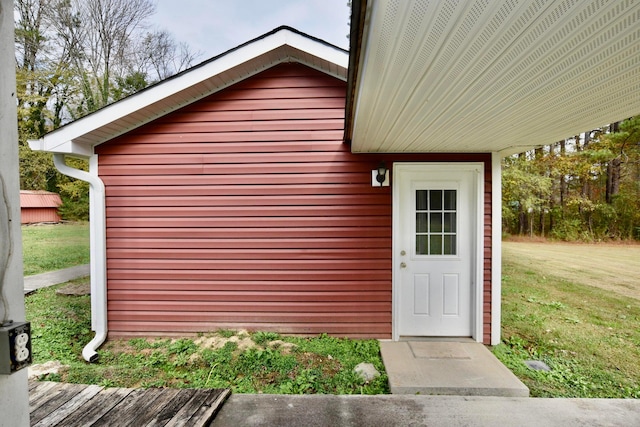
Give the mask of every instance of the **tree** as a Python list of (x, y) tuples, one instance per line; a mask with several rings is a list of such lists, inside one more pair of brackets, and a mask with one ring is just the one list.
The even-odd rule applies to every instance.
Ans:
[(533, 224), (534, 214), (540, 214), (549, 208), (549, 200), (552, 184), (552, 179), (537, 172), (533, 163), (527, 160), (525, 156), (516, 156), (505, 159), (503, 166), (502, 180), (503, 184), (503, 198), (502, 207), (504, 227), (507, 231), (515, 232), (518, 234), (533, 233)]
[[(165, 31), (148, 31), (147, 19), (156, 11), (152, 0), (14, 0), (15, 30), (15, 53), (17, 78), (18, 119), (21, 171), (21, 189), (43, 189), (60, 192), (66, 207), (78, 203), (86, 206), (87, 197), (81, 194), (86, 186), (60, 174), (55, 169), (49, 155), (28, 149), (27, 139), (36, 139), (70, 121), (92, 112), (108, 104), (138, 91), (153, 82), (165, 78), (190, 66), (196, 57), (185, 44), (179, 44)], [(81, 210), (68, 208), (66, 212), (80, 212)]]
[[(539, 149), (504, 160), (503, 175), (503, 210), (505, 231), (512, 233), (544, 234), (547, 229), (553, 237), (569, 240), (640, 239), (640, 116), (611, 125), (592, 130), (557, 143), (546, 149)], [(547, 193), (545, 185), (547, 178), (553, 183)], [(537, 223), (531, 218), (534, 213), (539, 215)], [(548, 198), (546, 204), (541, 201), (546, 194)], [(550, 215), (544, 215), (548, 207)]]

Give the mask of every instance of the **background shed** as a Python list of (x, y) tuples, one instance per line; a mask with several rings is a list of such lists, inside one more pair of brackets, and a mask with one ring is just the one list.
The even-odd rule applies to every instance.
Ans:
[(22, 224), (45, 222), (52, 222), (57, 223), (61, 221), (58, 210), (63, 202), (58, 194), (46, 191), (34, 191), (20, 190), (21, 221)]

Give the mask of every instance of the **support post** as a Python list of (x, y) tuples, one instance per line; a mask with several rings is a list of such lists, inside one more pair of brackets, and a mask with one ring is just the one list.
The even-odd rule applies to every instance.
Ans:
[[(24, 288), (22, 266), (22, 244), (20, 222), (17, 121), (16, 102), (16, 87), (15, 72), (13, 0), (0, 0), (0, 184), (0, 322), (9, 318), (15, 322), (25, 320), (24, 299)], [(0, 375), (0, 424), (10, 426), (23, 427), (30, 426), (27, 377), (27, 369), (22, 369), (10, 375)]]

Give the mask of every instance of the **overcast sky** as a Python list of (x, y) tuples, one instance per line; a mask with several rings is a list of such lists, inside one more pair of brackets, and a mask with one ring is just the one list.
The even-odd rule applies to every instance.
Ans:
[(157, 0), (157, 12), (151, 19), (153, 25), (169, 31), (178, 42), (185, 42), (190, 46), (192, 51), (203, 53), (196, 62), (205, 60), (270, 31), (282, 25), (286, 25), (340, 47), (348, 50), (349, 15), (350, 11), (345, 0)]

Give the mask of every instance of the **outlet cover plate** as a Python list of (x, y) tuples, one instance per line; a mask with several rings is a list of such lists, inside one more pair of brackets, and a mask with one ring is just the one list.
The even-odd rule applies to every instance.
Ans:
[(31, 332), (29, 322), (15, 322), (4, 326), (0, 326), (0, 375), (9, 375), (28, 366), (32, 363)]

